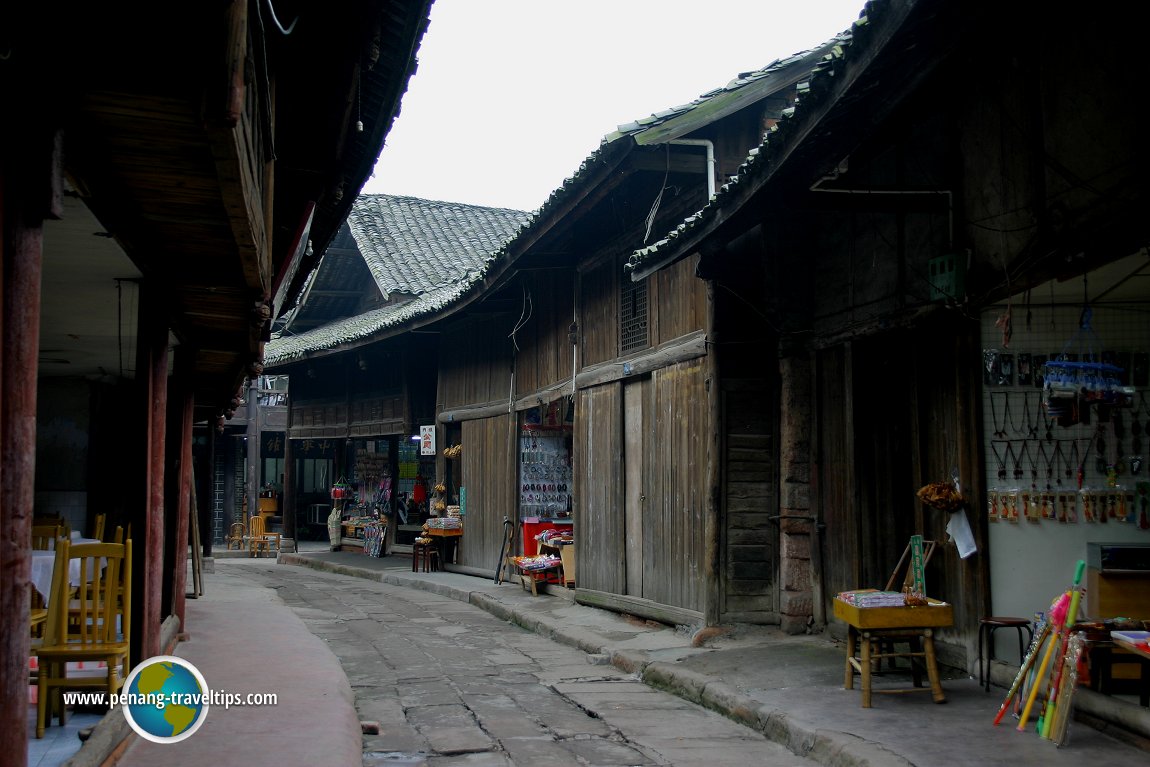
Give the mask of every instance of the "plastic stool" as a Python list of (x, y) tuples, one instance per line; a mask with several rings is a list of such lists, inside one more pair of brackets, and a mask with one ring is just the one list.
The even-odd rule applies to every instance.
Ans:
[[(1013, 628), (1017, 630), (1019, 646), (1019, 664), (1023, 663), (1025, 655), (1025, 649), (1033, 639), (1033, 629), (1029, 619), (1017, 617), (995, 616), (981, 618), (979, 623), (978, 646), (979, 686), (985, 685), (985, 691), (990, 692), (990, 662), (993, 658), (994, 646), (994, 632), (1001, 628)], [(1025, 645), (1023, 641), (1024, 628), (1029, 635)], [(984, 683), (984, 646), (986, 647), (985, 656), (986, 669)]]

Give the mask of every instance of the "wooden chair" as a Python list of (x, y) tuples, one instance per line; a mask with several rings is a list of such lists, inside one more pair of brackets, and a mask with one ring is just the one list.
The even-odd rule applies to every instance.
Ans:
[[(49, 719), (49, 704), (64, 725), (66, 713), (57, 692), (64, 690), (101, 688), (109, 695), (118, 692), (129, 673), (130, 661), (131, 589), (122, 587), (130, 583), (132, 562), (131, 539), (123, 544), (101, 543), (71, 545), (67, 540), (59, 541), (43, 642), (33, 650), (39, 658), (36, 738), (42, 738)], [(69, 663), (105, 663), (101, 674), (93, 675), (86, 671), (81, 675), (69, 669)], [(68, 574), (73, 560), (79, 560), (79, 594), (73, 599)], [(69, 616), (75, 610), (77, 617), (74, 631), (69, 631)]]
[(30, 628), (32, 639), (42, 638), (44, 627), (46, 623), (48, 615), (48, 611), (42, 596), (36, 588), (34, 584), (29, 584), (30, 598)]
[[(33, 627), (30, 645), (30, 654), (37, 659), (37, 663), (30, 668), (29, 685), (37, 687), (40, 672), (39, 668), (38, 651), (45, 643), (46, 639), (57, 635), (58, 618), (54, 614), (50, 615), (45, 599), (33, 585), (32, 587)], [(54, 542), (55, 553), (52, 575), (50, 581), (49, 594), (59, 591), (70, 591), (70, 587), (67, 583), (68, 563), (68, 541), (62, 538), (58, 543)], [(37, 616), (37, 611), (43, 615)]]
[(51, 550), (56, 539), (61, 537), (68, 538), (68, 532), (66, 526), (62, 524), (50, 524), (46, 525), (33, 525), (32, 530), (32, 549), (37, 550)]
[(103, 542), (107, 515), (104, 513), (100, 513), (96, 515), (93, 526), (92, 537)]
[(277, 554), (280, 550), (281, 533), (277, 532), (270, 532), (266, 530), (265, 519), (258, 514), (250, 518), (249, 527), (249, 556), (256, 557), (261, 551), (270, 555), (273, 545)]
[(246, 547), (247, 541), (247, 530), (245, 525), (241, 522), (236, 522), (231, 524), (229, 533), (226, 537), (226, 547), (228, 551), (233, 549), (241, 551)]

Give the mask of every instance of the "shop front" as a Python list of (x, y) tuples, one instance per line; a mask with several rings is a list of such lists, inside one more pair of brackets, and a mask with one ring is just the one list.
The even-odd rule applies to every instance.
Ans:
[(333, 549), (367, 553), (373, 556), (383, 556), (394, 550), (408, 553), (424, 522), (431, 516), (426, 475), (434, 475), (434, 456), (420, 456), (418, 445), (400, 435), (347, 440), (342, 472), (330, 486), (330, 503), (310, 505), (309, 523), (315, 523), (322, 518)]
[(574, 408), (570, 401), (562, 399), (542, 406), (529, 409), (519, 414), (518, 463), (518, 489), (520, 532), (520, 547), (513, 560), (522, 572), (546, 572), (546, 576), (537, 579), (551, 583), (574, 586), (575, 550), (573, 530), (573, 482), (572, 459)]
[[(1139, 656), (1112, 643), (1109, 631), (1150, 628), (1150, 472), (1145, 464), (1150, 433), (1150, 327), (1145, 320), (1150, 294), (1128, 277), (1144, 267), (1145, 255), (1136, 255), (1072, 280), (1041, 286), (982, 313), (983, 416), (986, 495), (984, 508), (976, 510), (988, 520), (992, 616), (1020, 616), (1041, 625), (1058, 599), (1073, 583), (1077, 562), (1087, 562), (1078, 625), (1087, 631), (1091, 673), (1088, 684), (1098, 691), (1146, 704), (1150, 670)], [(1011, 631), (1002, 633), (991, 653), (1010, 662), (1020, 660)]]

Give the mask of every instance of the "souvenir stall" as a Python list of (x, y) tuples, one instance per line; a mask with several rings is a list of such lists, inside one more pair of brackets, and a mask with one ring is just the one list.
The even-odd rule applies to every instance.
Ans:
[(399, 444), (397, 449), (398, 463), (398, 474), (394, 489), (395, 497), (395, 528), (394, 543), (396, 551), (408, 552), (421, 533), (423, 524), (431, 515), (429, 501), (430, 490), (427, 477), (435, 477), (435, 454), (423, 455), (417, 436)]
[[(1110, 652), (1110, 630), (1143, 630), (1150, 619), (1150, 477), (1145, 460), (1150, 438), (1150, 325), (1145, 318), (1149, 297), (1121, 279), (1139, 266), (1120, 262), (1106, 273), (1093, 272), (1076, 281), (1042, 286), (982, 314), (983, 408), (986, 496), (982, 511), (988, 523), (992, 605), (990, 614), (1029, 618), (1036, 634), (1048, 621), (1057, 598), (1070, 587), (1077, 563), (1087, 564), (1081, 583), (1080, 627), (1089, 627), (1096, 646)], [(1102, 679), (1111, 686), (1101, 692), (1138, 697), (1142, 662), (1134, 661), (1126, 669), (1099, 663), (1089, 681), (1097, 690)], [(989, 649), (992, 657), (1022, 660), (1011, 635)]]
[(332, 509), (328, 521), (332, 550), (361, 552), (370, 556), (379, 557), (388, 554), (387, 540), (392, 496), (391, 440), (384, 438), (353, 442), (354, 456), (351, 479), (342, 477), (331, 487)]
[(538, 581), (573, 586), (575, 574), (575, 555), (572, 512), (573, 505), (572, 444), (573, 404), (563, 399), (528, 410), (522, 414), (519, 441), (519, 496), (522, 551), (511, 560), (530, 582), (533, 588)]

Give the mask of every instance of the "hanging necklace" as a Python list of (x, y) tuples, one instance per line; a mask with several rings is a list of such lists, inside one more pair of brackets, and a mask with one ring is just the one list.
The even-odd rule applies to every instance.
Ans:
[(997, 476), (1000, 481), (1005, 481), (1007, 477), (1006, 463), (1002, 453), (1000, 453), (997, 445), (1001, 443), (991, 440), (991, 448), (997, 460)]
[[(992, 424), (995, 430), (993, 435), (997, 438), (1001, 439), (1006, 437), (1006, 414), (1005, 410), (1001, 424), (999, 422), (995, 406), (995, 394), (998, 392), (990, 392), (990, 401), (992, 420)], [(1004, 395), (1008, 393), (1003, 392)], [(1008, 400), (1005, 402), (1008, 404)]]
[(1008, 441), (1006, 451), (1006, 457), (1008, 460), (1013, 459), (1013, 476), (1015, 480), (1021, 479), (1023, 475), (1023, 470), (1021, 464), (1021, 456), (1015, 456), (1013, 448), (1013, 443)]
[(1009, 424), (1012, 434), (1017, 435), (1020, 433), (1017, 425), (1015, 424), (1013, 415), (1010, 408), (1010, 392), (1004, 392), (1004, 405), (1003, 426), (1004, 432), (1008, 424)]
[(1038, 460), (1039, 456), (1037, 451), (1031, 456), (1030, 441), (1024, 441), (1023, 444), (1021, 455), (1026, 457), (1030, 468), (1031, 477), (1033, 486), (1037, 488), (1037, 482), (1039, 473), (1038, 468)]
[[(1061, 441), (1057, 441), (1055, 445), (1051, 462), (1052, 471), (1055, 476), (1055, 482), (1057, 486), (1061, 487), (1062, 483), (1062, 478), (1059, 471), (1060, 464), (1067, 462), (1063, 454)], [(1067, 479), (1070, 476), (1069, 469), (1067, 469), (1066, 473)]]
[(1077, 470), (1078, 474), (1078, 484), (1080, 489), (1082, 482), (1082, 469), (1079, 460), (1078, 442), (1076, 438), (1071, 441), (1070, 452), (1066, 460), (1065, 467), (1065, 477), (1069, 480), (1072, 475), (1072, 470)]

